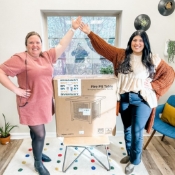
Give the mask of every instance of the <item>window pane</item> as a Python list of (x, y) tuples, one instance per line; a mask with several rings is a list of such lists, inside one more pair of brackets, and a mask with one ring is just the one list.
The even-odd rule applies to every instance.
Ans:
[[(113, 69), (112, 67), (112, 63), (105, 58), (98, 54), (93, 48), (87, 35), (80, 31), (77, 29), (71, 42), (64, 52), (60, 57), (54, 66), (54, 75), (75, 74), (87, 75), (94, 74), (101, 74), (101, 68), (105, 68), (109, 66)], [(115, 41), (116, 21), (116, 17), (82, 17), (83, 22), (88, 24), (92, 30), (105, 40), (113, 46)], [(48, 33), (49, 47), (55, 47), (70, 28), (71, 26), (71, 19), (77, 18), (73, 16), (60, 16), (58, 17), (47, 17), (48, 23)]]

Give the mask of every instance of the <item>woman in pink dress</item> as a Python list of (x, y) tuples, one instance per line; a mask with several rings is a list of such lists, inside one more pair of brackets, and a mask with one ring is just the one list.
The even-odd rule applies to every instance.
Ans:
[[(80, 27), (81, 21), (81, 17), (79, 17), (75, 20), (72, 20), (72, 26), (68, 32), (65, 35), (57, 46), (47, 51), (42, 52), (42, 40), (39, 34), (35, 32), (28, 33), (25, 39), (26, 50), (27, 51), (15, 54), (9, 59), (7, 61), (0, 65), (0, 82), (2, 85), (16, 94), (16, 99), (20, 122), (21, 124), (28, 125), (29, 127), (32, 140), (32, 146), (34, 157), (34, 166), (36, 171), (41, 175), (48, 175), (50, 174), (41, 161), (50, 161), (51, 159), (42, 153), (45, 137), (45, 125), (43, 124), (49, 123), (52, 119), (52, 101), (53, 93), (52, 82), (53, 68), (52, 64), (54, 64), (69, 44), (74, 34), (74, 31)], [(8, 77), (8, 76), (14, 77), (16, 75), (19, 87), (18, 88)]]

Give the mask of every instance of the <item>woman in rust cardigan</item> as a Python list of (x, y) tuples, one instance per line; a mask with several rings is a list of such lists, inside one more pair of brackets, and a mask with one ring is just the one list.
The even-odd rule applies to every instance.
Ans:
[(155, 107), (157, 106), (157, 102), (160, 96), (162, 96), (169, 88), (172, 84), (174, 80), (174, 70), (164, 61), (157, 55), (152, 55), (152, 54), (148, 37), (145, 31), (135, 31), (131, 36), (128, 42), (126, 49), (117, 48), (111, 45), (106, 42), (96, 34), (92, 32), (87, 24), (82, 23), (80, 28), (90, 39), (92, 45), (97, 52), (104, 57), (113, 63), (114, 70), (118, 80), (117, 100), (120, 101), (120, 107), (119, 109), (124, 127), (124, 132), (125, 138), (126, 148), (128, 155), (119, 162), (124, 163), (128, 163), (125, 169), (125, 174), (129, 174), (133, 172), (135, 165), (138, 165), (141, 161), (142, 150), (143, 142), (143, 135), (144, 127), (149, 134), (152, 127), (154, 120)]

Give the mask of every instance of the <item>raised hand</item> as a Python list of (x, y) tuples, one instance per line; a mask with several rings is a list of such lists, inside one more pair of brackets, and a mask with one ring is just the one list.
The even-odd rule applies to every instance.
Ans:
[(82, 21), (81, 16), (78, 16), (80, 17), (76, 17), (78, 18), (74, 20), (72, 18), (72, 28), (76, 30), (78, 28), (79, 28)]
[(84, 32), (84, 33), (88, 35), (91, 31), (89, 26), (87, 25), (89, 24), (85, 24), (82, 22), (79, 28), (80, 28), (80, 30)]

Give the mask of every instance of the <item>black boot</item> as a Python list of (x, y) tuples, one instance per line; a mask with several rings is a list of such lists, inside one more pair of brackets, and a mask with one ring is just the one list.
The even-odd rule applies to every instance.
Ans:
[[(50, 162), (51, 160), (47, 155), (43, 154), (42, 155), (42, 161), (45, 162)], [(33, 143), (34, 137), (34, 135), (32, 131), (30, 129), (30, 135)]]
[(46, 169), (42, 162), (43, 161), (35, 161), (34, 165), (35, 169), (35, 171), (39, 173), (39, 175), (50, 175), (49, 171)]
[(51, 160), (48, 156), (42, 153), (42, 161), (45, 162), (50, 162)]

